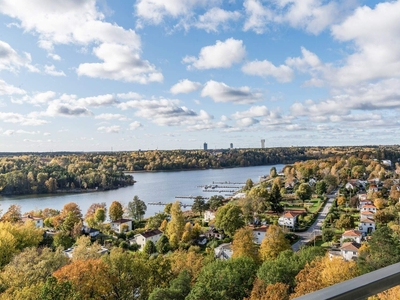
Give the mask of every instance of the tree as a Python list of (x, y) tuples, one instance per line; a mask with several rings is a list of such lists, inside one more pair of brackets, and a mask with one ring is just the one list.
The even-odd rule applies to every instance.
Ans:
[(222, 229), (228, 236), (232, 237), (237, 229), (241, 228), (244, 224), (242, 216), (242, 210), (238, 206), (231, 203), (228, 204), (219, 208), (216, 214), (215, 223), (214, 223), (216, 227)]
[(22, 216), (21, 215), (21, 207), (18, 205), (10, 205), (10, 207), (8, 209), (1, 218), (0, 221), (4, 222), (8, 222), (15, 223), (21, 221)]
[(210, 198), (207, 202), (208, 205), (210, 210), (216, 211), (219, 207), (223, 205), (223, 203), (224, 197), (220, 195), (214, 195), (210, 197)]
[(179, 201), (175, 201), (177, 202), (174, 202), (171, 208), (171, 221), (168, 223), (167, 228), (167, 234), (169, 238), (170, 242), (170, 245), (174, 248), (176, 248), (183, 235), (185, 224), (184, 218)]
[(164, 210), (164, 211), (166, 214), (170, 214), (171, 209), (172, 205), (172, 203), (169, 203), (165, 205)]
[[(178, 250), (170, 253), (169, 259), (171, 263), (171, 270), (174, 276), (178, 276), (179, 273), (183, 270), (187, 270), (192, 278), (192, 283), (196, 282), (198, 276), (201, 271), (205, 265), (209, 262), (209, 258), (202, 255), (203, 254), (194, 251)], [(212, 261), (214, 258), (212, 256)]]
[(199, 196), (195, 197), (192, 207), (192, 211), (195, 213), (199, 213), (201, 215), (206, 210), (207, 206), (207, 205), (203, 197), (202, 196)]
[(276, 167), (272, 167), (270, 170), (270, 177), (273, 178), (274, 178), (278, 176), (277, 172)]
[(143, 249), (143, 252), (148, 254), (149, 255), (153, 254), (153, 253), (157, 252), (156, 246), (155, 245), (153, 241), (149, 240), (148, 241), (147, 240)]
[(147, 219), (146, 228), (151, 229), (156, 229), (160, 228), (161, 224), (168, 218), (168, 215), (166, 213), (162, 212), (158, 213), (157, 212), (154, 216), (150, 217)]
[(343, 229), (347, 230), (353, 228), (354, 228), (355, 225), (353, 216), (349, 215), (341, 214), (343, 215), (340, 215), (339, 219), (335, 221), (335, 227), (338, 229)]
[(106, 203), (104, 202), (102, 203), (95, 203), (91, 204), (86, 213), (84, 217), (85, 219), (85, 220), (91, 217), (94, 217), (97, 210), (97, 209), (101, 208), (105, 211), (107, 210), (106, 207)]
[(332, 241), (333, 237), (334, 239), (335, 234), (334, 230), (333, 230), (329, 228), (324, 228), (322, 231), (322, 239), (324, 242), (328, 242)]
[(70, 247), (72, 246), (74, 241), (73, 240), (71, 236), (67, 233), (63, 231), (59, 231), (61, 232), (56, 233), (53, 238), (53, 245), (56, 247), (61, 247), (65, 249)]
[(289, 300), (289, 286), (283, 283), (278, 282), (278, 283), (266, 285), (263, 281), (257, 278), (256, 278), (251, 294), (250, 298), (247, 299), (250, 300)]
[(238, 258), (233, 258), (225, 261), (217, 260), (205, 266), (201, 271), (197, 280), (188, 296), (187, 295), (186, 300), (192, 300), (215, 299), (223, 300), (242, 299), (247, 296), (251, 289), (255, 274), (256, 266), (253, 260), (247, 257), (242, 257)]
[(280, 185), (276, 183), (275, 182), (272, 186), (269, 196), (269, 200), (271, 204), (271, 210), (277, 213), (282, 213), (284, 209), (281, 204), (282, 196), (280, 192)]
[(254, 185), (253, 181), (251, 179), (247, 179), (247, 180), (243, 189), (244, 191), (248, 191), (252, 189)]
[(48, 277), (44, 285), (40, 288), (39, 299), (44, 300), (55, 300), (53, 299), (62, 300), (83, 300), (79, 293), (73, 288), (72, 284), (68, 281), (61, 282), (57, 282), (57, 279), (54, 276)]
[(106, 217), (106, 209), (104, 208), (97, 208), (94, 215), (94, 220), (98, 223), (103, 223), (105, 221)]
[(338, 180), (337, 176), (329, 174), (325, 176), (323, 180), (330, 186), (331, 186), (335, 188), (338, 184)]
[(307, 183), (302, 183), (298, 188), (296, 191), (296, 195), (304, 202), (306, 200), (310, 199), (312, 194), (312, 191), (310, 185)]
[(167, 236), (163, 234), (160, 238), (156, 243), (156, 248), (158, 253), (163, 254), (167, 253), (170, 249), (169, 241)]
[(232, 258), (239, 257), (243, 257), (241, 256), (253, 258), (252, 259), (256, 262), (258, 261), (258, 251), (257, 247), (254, 242), (254, 238), (252, 229), (248, 228), (241, 228), (236, 231), (234, 236), (233, 239), (232, 247), (233, 253)]
[(377, 209), (381, 210), (384, 209), (387, 201), (382, 198), (376, 198), (374, 201), (374, 205), (375, 205)]
[(127, 206), (127, 211), (128, 215), (136, 221), (141, 221), (144, 216), (147, 209), (147, 207), (144, 201), (140, 200), (138, 196), (135, 195), (133, 199), (133, 201), (129, 202)]
[(190, 285), (191, 279), (190, 275), (187, 270), (183, 270), (183, 271), (179, 273), (178, 277), (171, 281), (169, 288), (157, 288), (149, 295), (149, 300), (185, 300), (186, 296), (190, 293)]
[(315, 190), (318, 195), (322, 195), (326, 193), (327, 191), (327, 185), (325, 181), (323, 179), (322, 181), (318, 181), (316, 184)]
[(73, 260), (79, 260), (96, 259), (100, 257), (101, 246), (96, 242), (92, 244), (91, 239), (89, 236), (82, 236), (77, 239), (77, 240), (74, 247), (73, 258)]
[(280, 252), (291, 249), (290, 242), (286, 239), (282, 230), (279, 226), (275, 225), (270, 225), (268, 228), (264, 238), (262, 241), (259, 252), (262, 261), (274, 259), (278, 256)]
[(111, 221), (113, 221), (118, 220), (122, 218), (124, 213), (123, 207), (121, 203), (117, 201), (113, 201), (110, 206), (109, 211), (109, 217)]

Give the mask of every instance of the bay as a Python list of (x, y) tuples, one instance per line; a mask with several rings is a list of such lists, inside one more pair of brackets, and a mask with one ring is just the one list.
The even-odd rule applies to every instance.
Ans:
[[(109, 191), (88, 193), (45, 195), (26, 195), (22, 196), (0, 197), (0, 208), (5, 212), (11, 204), (21, 205), (22, 212), (26, 212), (39, 209), (50, 208), (61, 210), (64, 205), (70, 202), (76, 202), (80, 207), (84, 215), (89, 207), (92, 203), (106, 202), (108, 208), (112, 202), (116, 200), (125, 205), (136, 195), (142, 200), (147, 203), (152, 202), (160, 202), (169, 203), (178, 200), (185, 204), (192, 204), (193, 200), (189, 199), (176, 199), (175, 196), (198, 196), (209, 197), (218, 193), (217, 191), (211, 192), (203, 192), (203, 189), (197, 186), (211, 185), (214, 182), (238, 182), (243, 183), (250, 178), (255, 182), (259, 181), (260, 176), (268, 175), (272, 167), (276, 167), (278, 172), (283, 169), (284, 165), (277, 165), (220, 169), (199, 170), (185, 171), (157, 172), (151, 172), (135, 173), (131, 174), (137, 182), (132, 186)], [(147, 205), (146, 217), (151, 216), (158, 212), (163, 211), (164, 207), (162, 206)]]

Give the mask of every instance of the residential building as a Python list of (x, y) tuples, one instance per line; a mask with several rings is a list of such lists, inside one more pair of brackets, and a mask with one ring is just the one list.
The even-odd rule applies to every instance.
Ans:
[(292, 212), (290, 211), (286, 211), (278, 220), (278, 224), (289, 228), (294, 228), (297, 222), (297, 218), (299, 214), (299, 213)]
[(374, 205), (370, 204), (366, 204), (362, 206), (360, 210), (361, 214), (363, 212), (372, 212), (374, 214), (376, 213), (377, 209)]
[(266, 232), (268, 228), (268, 226), (260, 226), (262, 227), (254, 228), (253, 231), (254, 242), (258, 244), (262, 244), (261, 243), (265, 236)]
[(347, 261), (353, 260), (357, 258), (358, 256), (359, 249), (361, 246), (361, 244), (353, 241), (352, 242), (348, 242), (344, 243), (343, 244), (340, 249), (342, 257)]
[(231, 247), (231, 243), (224, 243), (214, 249), (215, 255), (215, 256), (217, 259), (226, 260), (232, 257), (233, 252)]
[(351, 239), (353, 241), (360, 244), (363, 236), (362, 232), (357, 230), (352, 229), (352, 230), (345, 231), (342, 235), (341, 240), (341, 244), (345, 240)]
[(216, 211), (210, 210), (206, 210), (204, 213), (204, 222), (208, 222), (214, 219), (215, 219), (216, 213)]
[(110, 223), (111, 229), (117, 233), (119, 233), (126, 232), (132, 230), (132, 220), (130, 219), (121, 219), (113, 221)]
[(203, 234), (209, 239), (212, 238), (221, 240), (224, 239), (225, 235), (214, 228), (211, 228)]
[(368, 218), (363, 218), (360, 220), (359, 227), (359, 231), (361, 231), (362, 232), (364, 236), (368, 234), (371, 234), (374, 230), (375, 232), (376, 226), (375, 221), (371, 218), (370, 218), (366, 217)]
[(96, 237), (99, 233), (100, 235), (100, 231), (97, 229), (86, 226), (83, 226), (82, 229), (82, 233), (90, 236), (91, 237)]
[(37, 228), (43, 228), (43, 219), (39, 217), (35, 217), (28, 214), (28, 215), (22, 217), (22, 222), (29, 222), (29, 221), (34, 223)]
[(155, 244), (156, 244), (163, 234), (163, 232), (157, 229), (153, 230), (149, 230), (139, 234), (135, 235), (132, 240), (130, 240), (131, 245), (133, 243), (139, 244), (138, 245), (140, 246), (139, 250), (142, 251), (147, 241), (151, 241)]

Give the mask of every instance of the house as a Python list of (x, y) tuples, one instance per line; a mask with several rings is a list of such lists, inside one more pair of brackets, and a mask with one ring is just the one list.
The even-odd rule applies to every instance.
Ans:
[(278, 224), (289, 228), (294, 228), (297, 222), (297, 217), (301, 214), (295, 212), (287, 211), (278, 219)]
[[(73, 258), (74, 247), (70, 247), (72, 248), (69, 248), (63, 251), (65, 256), (67, 256), (69, 258)], [(101, 246), (100, 250), (97, 252), (102, 255), (106, 253), (108, 253), (108, 249), (102, 246)]]
[(215, 255), (215, 256), (217, 259), (226, 260), (232, 257), (233, 252), (231, 247), (231, 243), (224, 243), (214, 249)]
[(91, 237), (96, 237), (99, 233), (100, 235), (100, 230), (93, 228), (85, 226), (83, 226), (82, 229), (82, 233), (90, 236)]
[(216, 213), (216, 211), (210, 210), (206, 210), (204, 213), (204, 222), (208, 222), (214, 219), (215, 219)]
[(128, 219), (120, 219), (118, 220), (112, 221), (110, 224), (112, 230), (118, 233), (126, 232), (132, 230), (132, 220)]
[(158, 240), (159, 240), (163, 233), (163, 232), (157, 229), (153, 229), (155, 230), (149, 230), (139, 234), (135, 235), (131, 241), (130, 239), (130, 243), (135, 243), (139, 245), (140, 246), (139, 250), (142, 251), (147, 241), (151, 241), (155, 244), (156, 244)]
[(372, 218), (366, 217), (368, 218), (363, 218), (360, 220), (359, 227), (359, 231), (361, 231), (362, 232), (364, 236), (373, 232), (374, 230), (375, 232), (376, 226), (375, 222)]
[(225, 235), (222, 233), (221, 233), (214, 228), (210, 228), (209, 230), (204, 233), (205, 236), (210, 239), (211, 238), (219, 239), (220, 240), (224, 239)]
[(366, 204), (362, 206), (360, 210), (361, 214), (363, 212), (372, 212), (374, 214), (376, 213), (377, 209), (374, 205), (370, 204)]
[(265, 236), (266, 232), (268, 228), (268, 226), (264, 226), (266, 225), (256, 228), (253, 229), (253, 234), (254, 242), (257, 244), (261, 244), (261, 243)]
[(342, 257), (347, 261), (353, 260), (357, 258), (358, 256), (359, 249), (361, 246), (361, 244), (354, 241), (350, 242), (344, 242), (340, 249)]
[(378, 192), (378, 186), (375, 184), (370, 184), (368, 191), (369, 193)]
[(34, 223), (37, 228), (43, 228), (43, 219), (39, 217), (34, 217), (29, 214), (25, 216), (23, 216), (21, 220), (25, 223), (30, 221)]
[(374, 215), (376, 215), (371, 211), (362, 211), (360, 214), (360, 219), (367, 218), (369, 218), (374, 219)]
[(355, 230), (348, 230), (343, 233), (341, 238), (341, 242), (342, 244), (344, 240), (349, 239), (350, 239), (355, 242), (360, 244), (361, 242), (362, 236), (363, 236), (362, 232)]
[(391, 167), (392, 165), (392, 164), (391, 160), (382, 160), (381, 163), (386, 166)]

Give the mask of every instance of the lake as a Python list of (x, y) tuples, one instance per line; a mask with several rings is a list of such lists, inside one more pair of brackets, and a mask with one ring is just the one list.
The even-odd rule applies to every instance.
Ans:
[[(153, 172), (133, 173), (134, 178), (137, 182), (132, 186), (109, 191), (88, 193), (47, 195), (34, 195), (14, 196), (10, 197), (0, 196), (0, 208), (5, 212), (11, 204), (15, 204), (20, 205), (23, 213), (32, 210), (37, 209), (52, 208), (60, 210), (66, 203), (73, 202), (77, 203), (80, 207), (84, 216), (90, 204), (95, 203), (105, 202), (108, 208), (112, 202), (116, 200), (125, 205), (136, 195), (145, 202), (163, 202), (168, 203), (178, 200), (185, 204), (192, 204), (193, 200), (189, 199), (175, 199), (176, 196), (198, 196), (209, 197), (220, 193), (216, 192), (203, 192), (203, 189), (197, 186), (211, 185), (214, 182), (238, 182), (243, 183), (250, 178), (255, 182), (259, 181), (260, 176), (268, 175), (271, 168), (275, 166), (278, 172), (282, 170), (284, 165), (280, 165), (270, 166), (261, 166), (236, 168), (183, 171), (161, 172)], [(162, 206), (147, 205), (146, 217), (151, 216), (160, 211), (163, 211), (164, 207)]]

